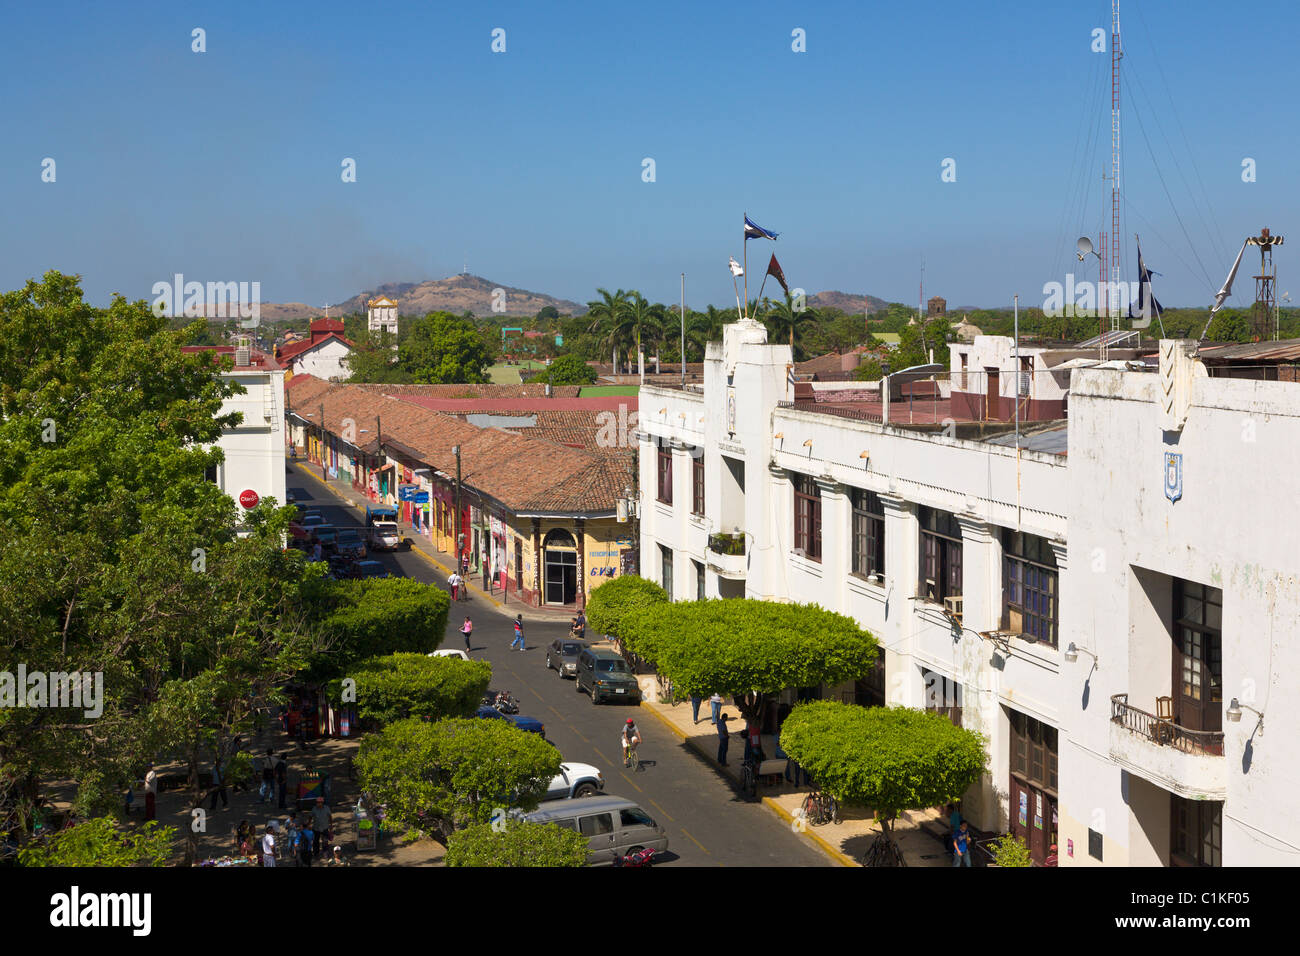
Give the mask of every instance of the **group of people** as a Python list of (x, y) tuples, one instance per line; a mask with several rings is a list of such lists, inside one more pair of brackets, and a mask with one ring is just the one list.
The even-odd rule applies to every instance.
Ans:
[[(312, 866), (314, 862), (325, 858), (325, 865), (349, 865), (341, 856), (341, 846), (333, 844), (331, 856), (326, 850), (333, 838), (332, 814), (322, 797), (318, 797), (313, 808), (302, 813), (300, 819), (295, 815), (286, 816), (283, 821), (270, 820), (264, 828), (260, 843), (260, 862), (263, 867), (277, 866), (277, 846), (287, 858), (295, 860), (297, 866)], [(254, 832), (247, 821), (241, 821), (236, 831), (235, 840), (237, 852), (242, 856), (254, 858), (253, 848)]]

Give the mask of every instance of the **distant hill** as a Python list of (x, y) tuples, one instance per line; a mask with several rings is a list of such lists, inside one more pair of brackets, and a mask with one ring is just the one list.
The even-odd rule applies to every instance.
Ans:
[[(436, 311), (446, 311), (458, 314), (468, 310), (478, 316), (500, 315), (518, 317), (533, 316), (544, 307), (552, 306), (561, 314), (578, 315), (586, 312), (586, 306), (575, 302), (500, 284), (475, 275), (459, 274), (447, 278), (416, 283), (404, 282), (387, 283), (330, 306), (331, 315), (339, 316), (354, 313), (365, 314), (367, 300), (384, 294), (397, 303), (399, 313), (405, 315), (422, 315)], [(262, 303), (261, 309), (262, 320), (270, 322), (321, 315), (322, 308), (301, 303)], [(498, 299), (504, 308), (499, 312), (492, 307)], [(497, 289), (504, 291), (504, 296), (493, 296)]]
[(855, 295), (837, 291), (824, 291), (808, 296), (807, 305), (814, 309), (824, 309), (831, 308), (838, 309), (848, 315), (874, 312), (883, 309), (888, 305), (887, 301), (871, 295)]

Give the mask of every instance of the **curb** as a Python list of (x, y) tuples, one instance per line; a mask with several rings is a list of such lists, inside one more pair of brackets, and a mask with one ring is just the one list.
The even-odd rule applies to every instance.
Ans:
[[(807, 838), (839, 865), (849, 867), (859, 867), (858, 863), (809, 829), (804, 828), (800, 834)], [(696, 752), (707, 758), (708, 754), (700, 749), (685, 732), (655, 709), (646, 707), (646, 710)], [(786, 823), (794, 823), (794, 817), (770, 797), (763, 797), (762, 804)]]

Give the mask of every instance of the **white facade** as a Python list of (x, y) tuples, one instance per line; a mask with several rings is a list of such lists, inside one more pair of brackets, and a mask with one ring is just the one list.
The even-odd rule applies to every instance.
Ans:
[(344, 361), (353, 351), (346, 343), (336, 336), (328, 336), (296, 355), (289, 361), (289, 365), (294, 374), (308, 374), (326, 381), (345, 381), (351, 373)]
[[(1006, 831), (1025, 809), (1025, 829), (1046, 848), (1055, 819), (1060, 865), (1089, 863), (1089, 827), (1104, 834), (1104, 865), (1168, 864), (1169, 802), (1139, 770), (1209, 797), (1224, 792), (1223, 863), (1300, 863), (1280, 812), (1297, 779), (1296, 745), (1284, 729), (1296, 719), (1278, 684), (1300, 651), (1294, 642), (1300, 587), (1285, 541), (1268, 538), (1269, 509), (1253, 507), (1241, 466), (1277, 501), (1295, 500), (1300, 473), (1300, 386), (1198, 378), (1184, 439), (1189, 487), (1175, 523), (1164, 514), (1155, 397), (1161, 378), (1151, 373), (1087, 370), (1072, 397), (1069, 457), (925, 429), (890, 426), (777, 404), (791, 399), (784, 379), (789, 347), (767, 344), (762, 330), (740, 322), (724, 327), (724, 343), (709, 343), (702, 390), (642, 387), (640, 416), (641, 566), (644, 575), (669, 587), (675, 600), (695, 599), (702, 569), (705, 598), (739, 596), (817, 604), (852, 616), (878, 639), (885, 658), (888, 703), (959, 709), (961, 725), (986, 735), (990, 774), (963, 800), (963, 813), (980, 829)], [(1132, 595), (1141, 591), (1130, 565), (1224, 587), (1223, 680), (1226, 694), (1269, 713), (1270, 735), (1254, 742), (1255, 765), (1242, 774), (1242, 746), (1256, 719), (1247, 711), (1239, 725), (1226, 723), (1224, 755), (1194, 758), (1168, 745), (1134, 757), (1133, 732), (1111, 719), (1111, 695), (1129, 693), (1135, 705), (1152, 711), (1171, 681), (1170, 638), (1140, 637), (1152, 617)], [(1053, 584), (1055, 639), (1025, 640), (1019, 609), (1006, 596), (1006, 544), (1031, 540)], [(961, 597), (947, 606), (929, 599), (922, 557), (921, 508), (947, 512), (960, 535)], [(876, 492), (883, 514), (885, 571), (874, 579), (854, 571), (852, 496), (857, 489)], [(1055, 737), (1056, 766), (1041, 768), (1042, 786), (1026, 788), (1012, 773), (1013, 753), (1026, 722)], [(821, 560), (795, 550), (795, 481), (802, 475), (813, 480), (820, 495)], [(671, 454), (671, 503), (659, 500), (660, 447)], [(694, 515), (694, 450), (703, 448), (704, 506)], [(745, 554), (710, 549), (709, 535), (740, 533)], [(1248, 456), (1236, 453), (1248, 414), (1258, 423)], [(1165, 845), (1141, 843), (1137, 836), (1164, 826)], [(851, 684), (823, 690), (829, 697), (855, 699)], [(1085, 697), (1091, 650), (1102, 658)], [(1074, 664), (1064, 659), (1071, 641), (1085, 650)], [(1107, 573), (1095, 571), (1097, 548), (1106, 556)]]
[(278, 504), (284, 505), (286, 486), (285, 461), (286, 437), (284, 407), (284, 372), (263, 356), (253, 353), (264, 360), (262, 365), (237, 366), (222, 376), (240, 383), (246, 389), (246, 394), (230, 396), (223, 404), (220, 413), (239, 412), (244, 416), (241, 425), (225, 429), (218, 444), (226, 459), (218, 468), (217, 485), (238, 504), (242, 491), (253, 490), (262, 500), (272, 496)]
[(368, 330), (373, 333), (386, 330), (396, 336), (398, 329), (398, 305), (384, 295), (367, 301)]

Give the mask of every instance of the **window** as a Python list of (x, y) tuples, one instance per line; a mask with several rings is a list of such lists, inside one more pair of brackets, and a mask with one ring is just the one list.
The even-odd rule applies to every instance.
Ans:
[(661, 585), (669, 595), (670, 601), (673, 596), (673, 553), (671, 549), (660, 544), (661, 560)]
[(921, 673), (925, 684), (925, 711), (942, 714), (956, 727), (961, 727), (961, 684), (936, 672), (926, 670)]
[(875, 573), (883, 580), (885, 565), (885, 519), (883, 506), (877, 494), (868, 490), (854, 489), (851, 496), (852, 504), (852, 573), (866, 578)]
[(1184, 866), (1222, 867), (1222, 802), (1190, 800), (1171, 794), (1171, 865)]
[(204, 476), (206, 480), (216, 485), (221, 488), (220, 472), (219, 465), (215, 463), (206, 467)]
[(706, 589), (705, 568), (701, 562), (692, 561), (695, 570), (696, 586), (696, 600), (701, 601), (706, 599), (705, 587)]
[(855, 681), (854, 703), (860, 706), (886, 706), (886, 671), (883, 651), (880, 651), (871, 670)]
[(620, 810), (620, 822), (623, 827), (639, 826), (653, 828), (657, 825), (651, 817), (639, 808), (630, 808)]
[(794, 547), (811, 560), (820, 561), (821, 555), (821, 497), (820, 488), (815, 480), (809, 476), (799, 475), (794, 478), (794, 496), (795, 514)]
[(1009, 711), (1011, 735), (1011, 773), (1025, 782), (1055, 794), (1057, 787), (1057, 760), (1058, 734), (1056, 729), (1022, 713), (1013, 710)]
[(696, 448), (692, 455), (692, 513), (696, 515), (703, 515), (705, 511), (705, 478), (703, 454), (703, 448)]
[(607, 813), (598, 815), (582, 817), (579, 821), (579, 832), (583, 835), (589, 837), (613, 832), (612, 814)]
[(962, 593), (962, 541), (960, 525), (952, 513), (921, 506), (918, 512), (921, 541), (920, 556), (919, 595), (926, 600), (941, 603), (948, 597), (959, 597)]
[(659, 501), (668, 504), (672, 504), (672, 452), (670, 447), (661, 442), (657, 448), (657, 496)]
[(1004, 557), (1002, 628), (1029, 636), (1052, 647), (1057, 647), (1058, 603), (1057, 597), (1058, 575), (1054, 553), (1049, 542), (1041, 537), (1003, 529), (1002, 538)]

